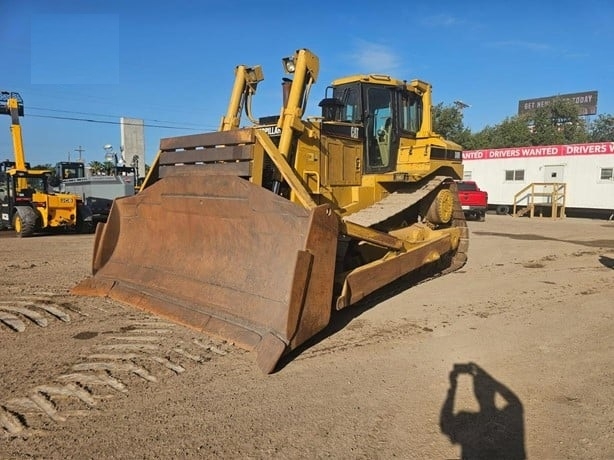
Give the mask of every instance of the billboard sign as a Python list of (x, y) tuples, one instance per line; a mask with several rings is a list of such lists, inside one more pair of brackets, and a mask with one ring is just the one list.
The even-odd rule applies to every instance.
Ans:
[(518, 115), (549, 105), (554, 99), (562, 99), (571, 101), (578, 106), (580, 116), (581, 115), (595, 115), (597, 112), (597, 101), (598, 91), (588, 91), (579, 93), (565, 94), (554, 96), (523, 100), (519, 100), (518, 111)]
[(472, 160), (489, 160), (498, 159), (525, 158), (573, 156), (600, 155), (614, 155), (614, 141), (606, 142), (575, 144), (537, 146), (517, 147), (493, 149), (475, 150), (463, 151), (463, 161)]

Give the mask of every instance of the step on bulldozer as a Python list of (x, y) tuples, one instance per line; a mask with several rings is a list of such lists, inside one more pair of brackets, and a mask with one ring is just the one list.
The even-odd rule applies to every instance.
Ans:
[[(263, 75), (261, 67), (238, 66), (227, 111), (216, 132), (161, 139), (160, 148), (138, 195), (115, 199), (107, 222), (96, 227), (91, 276), (76, 285), (71, 292), (78, 295), (107, 296), (256, 352), (256, 362), (264, 373), (274, 372), (280, 358), (328, 326), (332, 312), (354, 304), (369, 294), (415, 270), (426, 270), (434, 276), (456, 270), (465, 264), (468, 244), (468, 231), (454, 180), (463, 177), (461, 147), (432, 132), (432, 85), (420, 80), (404, 81), (384, 75), (357, 75), (333, 80), (320, 104), (321, 117), (304, 117), (308, 94), (319, 73), (319, 58), (306, 48), (281, 61), (289, 78), (283, 78), (283, 104), (279, 116), (254, 119), (250, 104)], [(243, 108), (251, 123), (249, 127), (240, 127)]]

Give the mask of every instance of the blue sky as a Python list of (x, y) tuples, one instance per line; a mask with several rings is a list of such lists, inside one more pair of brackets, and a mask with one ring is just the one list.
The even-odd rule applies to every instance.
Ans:
[[(177, 0), (173, 2), (57, 0), (0, 0), (2, 59), (0, 89), (19, 92), (24, 99), (26, 115), (21, 121), (27, 160), (35, 164), (75, 159), (80, 145), (85, 161), (104, 161), (104, 144), (111, 144), (119, 151), (120, 137), (119, 117), (144, 118), (147, 163), (151, 162), (161, 138), (215, 130), (226, 109), (236, 64), (262, 65), (266, 81), (260, 83), (253, 107), (256, 116), (277, 115), (281, 104), (281, 58), (307, 47), (320, 57), (320, 76), (311, 93), (308, 114), (318, 115), (317, 105), (330, 81), (341, 76), (360, 73), (386, 73), (400, 79), (422, 79), (434, 84), (434, 102), (448, 105), (459, 99), (470, 105), (465, 111), (465, 124), (475, 132), (516, 114), (519, 100), (570, 93), (598, 90), (598, 114), (614, 114), (614, 4), (611, 0), (559, 1), (443, 1), (435, 2), (345, 0), (300, 2), (267, 0), (226, 2)], [(0, 116), (0, 157), (12, 158), (9, 116)]]

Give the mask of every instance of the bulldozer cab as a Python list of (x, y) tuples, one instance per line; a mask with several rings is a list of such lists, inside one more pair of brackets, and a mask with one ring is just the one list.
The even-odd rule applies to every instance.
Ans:
[(394, 171), (397, 165), (397, 155), (401, 137), (415, 138), (421, 122), (422, 100), (419, 95), (395, 84), (387, 76), (361, 76), (353, 81), (340, 83), (327, 88), (327, 97), (320, 103), (323, 121), (332, 124), (345, 123), (356, 125), (352, 137), (363, 140), (364, 164), (364, 173), (383, 173)]

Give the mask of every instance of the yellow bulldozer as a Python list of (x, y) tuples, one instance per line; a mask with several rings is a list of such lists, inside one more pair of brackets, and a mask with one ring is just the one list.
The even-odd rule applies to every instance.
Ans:
[[(280, 358), (328, 326), (333, 310), (348, 307), (374, 291), (419, 268), (436, 275), (453, 271), (465, 265), (468, 242), (468, 231), (454, 180), (462, 178), (461, 147), (438, 136), (432, 129), (432, 88), (421, 80), (403, 81), (384, 75), (358, 75), (333, 80), (320, 104), (322, 116), (304, 117), (309, 92), (319, 73), (319, 58), (306, 48), (283, 60), (285, 70), (292, 78), (283, 78), (283, 105), (279, 116), (255, 120), (250, 103), (263, 74), (261, 67), (238, 66), (227, 113), (222, 118), (219, 131), (164, 139), (138, 195), (115, 199), (107, 222), (97, 227), (92, 266), (93, 275), (72, 288), (74, 294), (107, 296), (257, 352), (256, 362), (264, 373), (273, 373)], [(253, 125), (240, 128), (243, 108)]]

